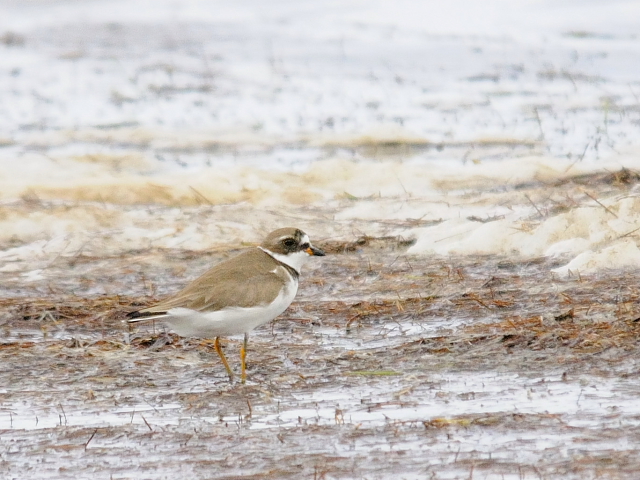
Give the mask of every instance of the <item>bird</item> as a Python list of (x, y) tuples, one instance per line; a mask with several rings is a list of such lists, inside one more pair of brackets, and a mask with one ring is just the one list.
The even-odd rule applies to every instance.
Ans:
[(298, 228), (289, 227), (277, 229), (268, 234), (261, 244), (214, 266), (178, 292), (154, 305), (128, 314), (128, 324), (152, 320), (161, 319), (182, 337), (215, 338), (214, 345), (232, 383), (235, 376), (220, 346), (220, 336), (244, 334), (244, 341), (240, 351), (242, 384), (246, 382), (246, 357), (249, 332), (259, 326), (272, 320), (285, 311), (296, 296), (301, 268), (311, 256), (326, 256), (324, 251), (312, 245), (308, 235)]

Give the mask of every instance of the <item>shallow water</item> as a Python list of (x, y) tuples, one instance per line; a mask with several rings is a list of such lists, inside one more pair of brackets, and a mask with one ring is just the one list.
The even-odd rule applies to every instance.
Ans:
[[(588, 478), (600, 474), (632, 479), (638, 466), (636, 452), (640, 418), (637, 403), (637, 327), (635, 307), (637, 276), (632, 272), (569, 280), (554, 279), (549, 261), (514, 262), (489, 258), (481, 260), (449, 259), (448, 267), (408, 256), (409, 262), (393, 262), (399, 253), (369, 246), (359, 252), (327, 256), (302, 278), (300, 298), (280, 320), (252, 332), (249, 347), (249, 382), (230, 384), (211, 346), (176, 338), (157, 324), (129, 333), (120, 319), (140, 297), (67, 297), (54, 295), (42, 300), (8, 300), (3, 327), (6, 337), (0, 349), (3, 365), (0, 399), (0, 440), (9, 474), (26, 476), (38, 457), (40, 477), (64, 479), (98, 469), (126, 477), (164, 478), (187, 471), (196, 478), (226, 478), (231, 475), (252, 475), (264, 478), (295, 478), (323, 474), (328, 478), (384, 478), (397, 473), (411, 479), (432, 471), (439, 479), (475, 475), (521, 478)], [(241, 337), (225, 339), (228, 358), (236, 371)], [(165, 265), (166, 253), (157, 253), (158, 265)], [(376, 276), (366, 275), (371, 267), (381, 269)], [(60, 462), (73, 467), (73, 472), (60, 469)], [(198, 264), (203, 260), (195, 255), (187, 263)], [(428, 291), (439, 295), (419, 297)]]

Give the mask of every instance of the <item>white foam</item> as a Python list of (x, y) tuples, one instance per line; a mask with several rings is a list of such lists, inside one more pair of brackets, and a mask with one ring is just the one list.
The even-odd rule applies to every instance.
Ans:
[(578, 269), (584, 272), (597, 270), (601, 268), (634, 267), (636, 251), (632, 248), (638, 240), (633, 236), (626, 238), (640, 227), (640, 198), (633, 195), (620, 198), (602, 199), (597, 202), (589, 200), (564, 212), (550, 215), (541, 219), (536, 217), (536, 209), (532, 206), (522, 206), (505, 215), (503, 219), (486, 223), (481, 223), (459, 218), (448, 220), (438, 225), (413, 231), (418, 241), (409, 251), (415, 254), (492, 254), (530, 256), (570, 254), (578, 256), (566, 266), (556, 272)]
[[(366, 234), (394, 233), (417, 238), (412, 254), (579, 255), (587, 250), (596, 254), (619, 244), (640, 222), (635, 198), (598, 198), (617, 218), (592, 200), (569, 206), (568, 212), (538, 212), (516, 186), (558, 181), (573, 175), (638, 166), (636, 66), (640, 60), (640, 49), (632, 37), (640, 10), (639, 2), (620, 0), (614, 9), (600, 4), (490, 1), (482, 4), (458, 0), (437, 7), (402, 0), (397, 4), (376, 0), (361, 5), (287, 2), (221, 4), (213, 11), (205, 2), (161, 0), (99, 1), (90, 2), (6, 2), (0, 6), (0, 28), (24, 36), (23, 45), (2, 45), (5, 79), (0, 85), (0, 163), (11, 167), (0, 169), (0, 243), (5, 247), (3, 271), (35, 271), (57, 256), (77, 253), (116, 254), (139, 248), (181, 248), (200, 250), (241, 241), (255, 242), (288, 215), (311, 221), (323, 211), (331, 212), (321, 220), (326, 235), (353, 235), (352, 221), (370, 222)], [(443, 222), (432, 227), (416, 229), (383, 227), (418, 219)], [(233, 204), (240, 208), (224, 213), (221, 206)], [(39, 242), (60, 242), (41, 250)]]
[(613, 245), (596, 251), (590, 250), (583, 252), (578, 255), (566, 265), (553, 270), (555, 272), (562, 275), (569, 274), (577, 275), (583, 273), (592, 273), (600, 270), (613, 269), (635, 269), (640, 268), (640, 250), (635, 242), (629, 239), (624, 239), (617, 242)]

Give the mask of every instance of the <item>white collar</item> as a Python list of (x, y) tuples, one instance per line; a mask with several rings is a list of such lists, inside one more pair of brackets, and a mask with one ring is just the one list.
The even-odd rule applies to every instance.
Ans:
[(309, 254), (304, 251), (301, 251), (286, 255), (275, 253), (267, 249), (262, 247), (257, 247), (274, 258), (280, 262), (285, 264), (295, 270), (299, 275), (301, 270), (302, 265), (308, 260)]

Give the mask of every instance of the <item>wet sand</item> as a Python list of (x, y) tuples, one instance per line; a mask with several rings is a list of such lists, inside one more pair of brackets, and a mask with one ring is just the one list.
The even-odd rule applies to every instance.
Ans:
[[(640, 466), (638, 451), (640, 428), (638, 338), (638, 272), (611, 272), (596, 276), (561, 279), (549, 271), (561, 262), (540, 258), (516, 261), (506, 258), (418, 258), (405, 255), (406, 243), (400, 239), (358, 239), (350, 244), (325, 243), (331, 254), (303, 273), (300, 295), (284, 316), (252, 333), (249, 351), (249, 382), (230, 384), (210, 342), (181, 339), (156, 325), (130, 331), (123, 321), (124, 314), (154, 300), (157, 295), (106, 295), (89, 297), (55, 294), (2, 300), (4, 341), (1, 345), (0, 441), (2, 467), (8, 478), (81, 478), (96, 474), (120, 478), (427, 478), (634, 478)], [(222, 256), (157, 251), (143, 253), (159, 266), (136, 288), (153, 290), (153, 284), (171, 282), (176, 263), (197, 271)], [(127, 278), (127, 265), (120, 259), (60, 259), (59, 270), (78, 286), (107, 265), (114, 277)], [(224, 344), (233, 367), (238, 370), (240, 339), (231, 337)], [(141, 255), (133, 253), (128, 260), (135, 263)]]

